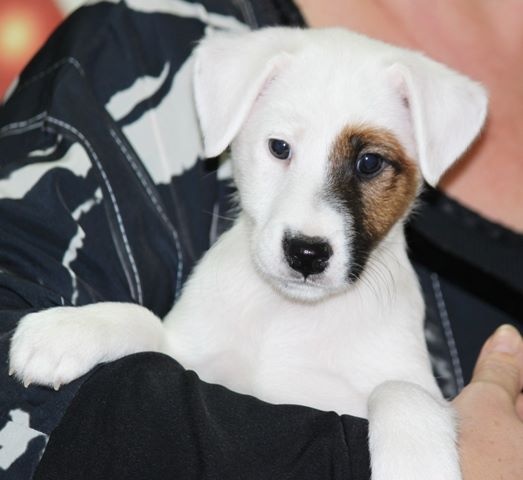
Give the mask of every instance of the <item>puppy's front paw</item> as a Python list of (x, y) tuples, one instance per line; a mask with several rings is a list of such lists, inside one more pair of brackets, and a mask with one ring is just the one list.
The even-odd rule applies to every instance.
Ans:
[(163, 332), (160, 320), (147, 310), (140, 306), (128, 304), (100, 303), (81, 307), (58, 307), (35, 313), (29, 314), (22, 318), (12, 338), (9, 356), (9, 371), (27, 386), (31, 384), (39, 384), (53, 387), (57, 389), (63, 384), (73, 381), (86, 373), (99, 363), (114, 360), (130, 353), (148, 350), (159, 350), (162, 340)]
[(95, 325), (89, 325), (87, 319), (78, 314), (77, 309), (72, 307), (58, 307), (40, 312), (28, 314), (20, 322), (11, 341), (11, 345), (9, 357), (10, 363), (10, 375), (14, 374), (26, 387), (31, 383), (52, 386), (57, 390), (61, 384), (67, 383), (79, 377), (88, 371), (101, 360), (100, 353), (96, 348), (97, 339), (103, 332), (99, 331)]
[(453, 412), (450, 405), (443, 400), (432, 395), (421, 387), (413, 383), (397, 381), (391, 381), (382, 384), (375, 389), (369, 400), (369, 442), (372, 470), (372, 480), (461, 480), (458, 451), (456, 444), (456, 432)]

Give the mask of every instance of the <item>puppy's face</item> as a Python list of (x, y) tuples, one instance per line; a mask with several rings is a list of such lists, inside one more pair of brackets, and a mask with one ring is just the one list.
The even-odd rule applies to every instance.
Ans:
[(303, 30), (284, 28), (268, 28), (257, 32), (217, 35), (203, 41), (195, 54), (194, 83), (195, 101), (204, 139), (204, 154), (209, 157), (218, 155), (231, 143), (235, 179), (249, 230), (252, 256), (260, 273), (284, 295), (300, 301), (315, 301), (348, 288), (361, 277), (373, 256), (377, 258), (388, 237), (398, 240), (402, 221), (411, 207), (422, 177), (434, 186), (442, 174), (465, 150), (478, 134), (486, 117), (487, 97), (480, 85), (416, 52), (400, 49), (341, 29)]
[[(314, 301), (345, 289), (358, 280), (375, 248), (407, 213), (417, 193), (421, 177), (414, 159), (414, 141), (407, 108), (402, 100), (377, 73), (375, 65), (360, 66), (346, 62), (342, 68), (333, 59), (320, 57), (318, 52), (312, 52), (297, 59), (270, 81), (254, 105), (242, 129), (232, 146), (234, 176), (239, 189), (242, 208), (249, 222), (252, 257), (261, 274), (282, 293), (297, 300)], [(313, 73), (310, 69), (311, 63), (317, 67)]]

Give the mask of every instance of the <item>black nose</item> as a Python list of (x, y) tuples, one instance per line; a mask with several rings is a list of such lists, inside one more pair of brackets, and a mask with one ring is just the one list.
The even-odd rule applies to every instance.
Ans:
[(285, 235), (283, 242), (283, 249), (286, 261), (290, 267), (303, 275), (305, 279), (310, 275), (322, 273), (327, 267), (328, 261), (332, 254), (332, 249), (328, 243), (323, 239), (317, 237), (297, 236)]

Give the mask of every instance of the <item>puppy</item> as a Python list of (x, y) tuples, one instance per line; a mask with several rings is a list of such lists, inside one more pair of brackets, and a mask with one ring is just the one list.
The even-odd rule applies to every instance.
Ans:
[(242, 210), (232, 228), (222, 236), (196, 267), (177, 303), (162, 322), (142, 306), (119, 303), (102, 303), (80, 307), (59, 307), (25, 316), (13, 336), (10, 354), (10, 368), (22, 381), (56, 386), (75, 379), (100, 362), (112, 360), (133, 352), (151, 350), (166, 352), (207, 380), (273, 403), (295, 403), (369, 418), (372, 476), (374, 480), (459, 480), (460, 476), (453, 411), (443, 399), (433, 378), (423, 335), (424, 307), (416, 276), (407, 258), (403, 225), (424, 179), (434, 186), (444, 171), (463, 153), (481, 130), (487, 112), (487, 97), (480, 85), (417, 53), (393, 47), (341, 29), (311, 30), (276, 28), (241, 34), (217, 34), (203, 41), (194, 54), (194, 94), (207, 157), (219, 156), (230, 144), (233, 170)]

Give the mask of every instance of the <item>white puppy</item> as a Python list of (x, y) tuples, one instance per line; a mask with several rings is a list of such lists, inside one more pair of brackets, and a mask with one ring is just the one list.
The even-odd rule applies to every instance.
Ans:
[(23, 317), (14, 335), (10, 355), (11, 370), (23, 381), (58, 386), (88, 372), (95, 364), (138, 351), (152, 350), (166, 352), (210, 382), (215, 382), (274, 403), (295, 403), (369, 418), (373, 480), (458, 480), (460, 474), (453, 414), (434, 381), (423, 336), (424, 307), (416, 277), (406, 255), (403, 223), (420, 188), (422, 175), (432, 186), (473, 141), (485, 121), (487, 98), (480, 85), (417, 53), (397, 48), (342, 30), (300, 30), (277, 28), (250, 33), (213, 36), (197, 47), (194, 66), (194, 91), (207, 157), (219, 155), (231, 144), (231, 157), (242, 210), (232, 228), (224, 234), (197, 266), (177, 303), (163, 323), (143, 307), (129, 304), (103, 303), (75, 308), (60, 307)]

